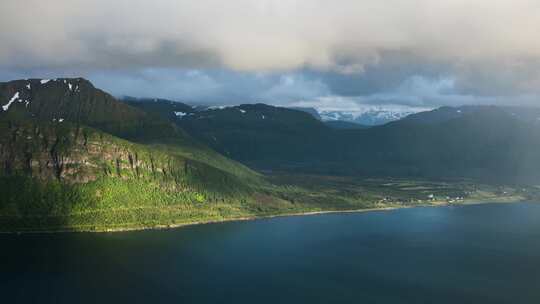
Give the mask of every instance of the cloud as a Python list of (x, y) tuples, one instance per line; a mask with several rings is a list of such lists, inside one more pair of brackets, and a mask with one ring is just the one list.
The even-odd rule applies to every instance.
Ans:
[(305, 98), (314, 98), (330, 94), (329, 88), (321, 80), (307, 79), (302, 74), (288, 74), (280, 76), (278, 81), (262, 92), (258, 97), (262, 100), (269, 100), (275, 102), (281, 101), (282, 102), (293, 101)]
[(0, 79), (12, 75), (32, 76), (45, 74), (86, 76), (116, 93), (183, 98), (206, 101), (215, 100), (253, 100), (257, 98), (288, 101), (310, 100), (335, 96), (370, 102), (393, 102), (398, 99), (403, 103), (423, 105), (440, 103), (499, 102), (521, 102), (534, 103), (535, 96), (540, 95), (540, 39), (536, 38), (540, 24), (540, 3), (536, 0), (335, 0), (233, 0), (153, 0), (54, 0), (1, 0), (0, 8)]
[(439, 0), (395, 0), (389, 1), (367, 0), (332, 1), (318, 0), (259, 1), (239, 0), (225, 2), (217, 0), (158, 0), (150, 2), (141, 0), (71, 0), (39, 1), (2, 0), (0, 13), (1, 39), (0, 64), (12, 66), (69, 66), (76, 65), (96, 67), (152, 65), (191, 67), (213, 65), (239, 70), (268, 70), (310, 67), (352, 73), (361, 71), (366, 64), (377, 64), (381, 51), (406, 51), (428, 58), (464, 64), (468, 62), (489, 62), (503, 58), (526, 59), (540, 57), (540, 43), (537, 38), (537, 30), (540, 26), (540, 6), (536, 0)]
[(251, 73), (220, 70), (179, 69), (161, 68), (149, 68), (141, 70), (94, 72), (86, 76), (97, 86), (104, 89), (117, 96), (127, 95), (131, 96), (164, 98), (193, 103), (216, 104), (234, 104), (259, 102), (272, 103), (287, 103), (306, 98), (315, 98), (331, 94), (327, 85), (320, 80), (301, 73)]
[(303, 99), (294, 101), (289, 105), (300, 107), (312, 107), (327, 111), (363, 111), (367, 108), (377, 108), (381, 106), (388, 110), (418, 112), (432, 109), (441, 106), (479, 105), (513, 105), (538, 106), (538, 95), (523, 94), (512, 96), (510, 100), (507, 96), (483, 96), (459, 93), (459, 91), (456, 87), (456, 81), (452, 78), (427, 78), (417, 75), (413, 75), (394, 88), (377, 93), (353, 96), (346, 96), (333, 94)]

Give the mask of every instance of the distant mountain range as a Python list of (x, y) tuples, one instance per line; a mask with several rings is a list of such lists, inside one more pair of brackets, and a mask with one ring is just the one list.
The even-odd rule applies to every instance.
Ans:
[(445, 107), (430, 111), (411, 114), (402, 119), (379, 126), (357, 127), (337, 121), (333, 125), (319, 120), (305, 110), (298, 110), (259, 104), (244, 105), (193, 111), (185, 115), (174, 117), (173, 121), (188, 133), (223, 154), (256, 168), (271, 170), (289, 170), (330, 174), (342, 174), (368, 176), (391, 176), (437, 178), (463, 178), (513, 180), (532, 180), (540, 177), (540, 136), (538, 126), (539, 111), (523, 108), (485, 106)]
[(350, 110), (330, 110), (305, 107), (294, 107), (291, 109), (297, 109), (312, 114), (317, 119), (324, 121), (339, 121), (351, 123), (355, 123), (360, 125), (369, 126), (383, 125), (389, 122), (399, 120), (413, 114), (423, 111), (426, 111), (430, 109), (423, 108), (388, 106), (390, 107), (364, 105), (360, 109)]

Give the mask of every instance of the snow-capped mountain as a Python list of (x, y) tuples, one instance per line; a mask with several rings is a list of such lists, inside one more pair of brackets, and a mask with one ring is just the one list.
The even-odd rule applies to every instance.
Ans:
[(322, 121), (342, 121), (351, 122), (363, 125), (370, 126), (381, 125), (393, 121), (399, 120), (409, 115), (425, 111), (432, 110), (427, 108), (423, 108), (400, 106), (363, 106), (349, 110), (337, 110), (332, 109), (316, 108), (318, 115)]
[(361, 112), (327, 111), (318, 112), (323, 121), (343, 121), (352, 122), (364, 125), (380, 125), (403, 118), (416, 112), (395, 112), (384, 110), (369, 110), (371, 111)]

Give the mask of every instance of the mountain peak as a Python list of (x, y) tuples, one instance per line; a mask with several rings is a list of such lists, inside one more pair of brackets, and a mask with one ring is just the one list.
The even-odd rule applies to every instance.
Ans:
[(366, 126), (373, 126), (386, 124), (386, 123), (403, 119), (409, 115), (428, 110), (431, 109), (392, 105), (385, 106), (373, 105), (363, 105), (349, 110), (332, 109), (305, 107), (293, 107), (294, 109), (306, 112), (310, 114), (314, 117), (325, 122), (334, 121), (340, 121), (354, 123)]
[(159, 129), (164, 136), (178, 133), (166, 122), (155, 122), (145, 112), (117, 100), (109, 94), (93, 86), (91, 82), (83, 78), (58, 78), (54, 79), (36, 79), (18, 80), (0, 83), (0, 117), (16, 120), (33, 119), (51, 123), (73, 123), (79, 125), (85, 125), (97, 128), (117, 136), (137, 140), (155, 129)]
[(30, 114), (35, 116), (39, 113), (43, 113), (45, 108), (54, 109), (68, 102), (80, 101), (84, 99), (80, 96), (83, 92), (87, 97), (97, 94), (107, 94), (96, 89), (91, 82), (83, 78), (61, 78), (51, 79), (33, 78), (31, 79), (23, 79), (6, 82), (0, 82), (0, 104), (2, 104), (2, 112), (16, 112)]

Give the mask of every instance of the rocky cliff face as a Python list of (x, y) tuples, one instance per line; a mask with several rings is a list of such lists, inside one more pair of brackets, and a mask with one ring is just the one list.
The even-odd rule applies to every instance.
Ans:
[[(119, 101), (110, 95), (94, 87), (89, 81), (79, 78), (46, 80), (41, 79), (17, 80), (0, 84), (0, 133), (0, 175), (28, 175), (43, 180), (55, 179), (71, 183), (82, 183), (95, 180), (101, 176), (112, 176), (122, 178), (147, 178), (179, 184), (196, 175), (200, 178), (208, 178), (205, 174), (230, 177), (230, 172), (235, 171), (252, 176), (254, 173), (233, 163), (191, 140), (180, 128), (168, 121)], [(173, 144), (166, 148), (149, 145), (155, 143), (164, 145)]]
[(142, 146), (124, 141), (86, 127), (76, 127), (66, 122), (58, 123), (39, 124), (8, 122), (2, 122), (1, 130), (4, 135), (0, 140), (0, 174), (8, 175), (19, 174), (29, 175), (41, 179), (57, 179), (72, 182), (87, 182), (95, 179), (100, 176), (115, 176), (123, 178), (136, 178), (148, 175), (161, 175), (167, 177), (185, 169), (185, 160), (178, 158), (168, 157), (161, 153), (152, 151)]

